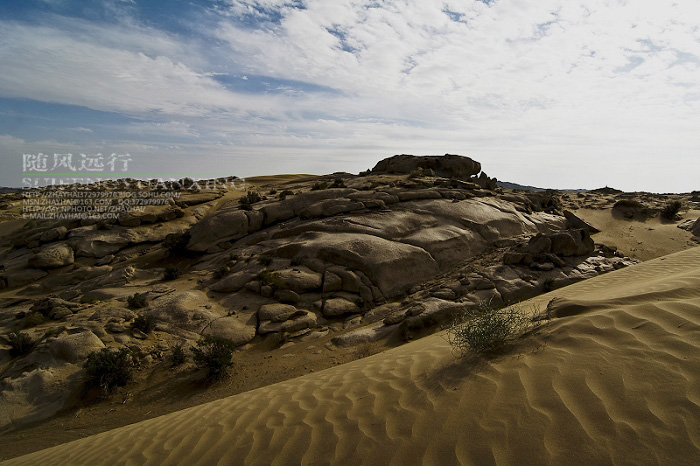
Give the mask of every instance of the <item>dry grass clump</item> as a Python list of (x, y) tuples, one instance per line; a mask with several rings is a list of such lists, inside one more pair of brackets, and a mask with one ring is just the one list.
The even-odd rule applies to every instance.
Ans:
[(461, 356), (465, 355), (471, 352), (485, 354), (498, 352), (506, 348), (518, 337), (540, 325), (539, 321), (535, 321), (522, 310), (519, 306), (515, 305), (500, 309), (495, 308), (489, 303), (481, 303), (477, 309), (467, 311), (456, 316), (453, 322), (446, 332), (448, 341), (455, 351)]

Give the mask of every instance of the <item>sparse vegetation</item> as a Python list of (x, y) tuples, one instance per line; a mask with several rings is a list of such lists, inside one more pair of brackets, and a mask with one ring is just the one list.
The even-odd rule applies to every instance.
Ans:
[(282, 200), (286, 199), (286, 197), (294, 194), (294, 192), (290, 190), (284, 190), (278, 196), (280, 200)]
[(329, 186), (327, 182), (317, 182), (313, 184), (311, 188), (311, 191), (322, 190), (328, 189)]
[(179, 233), (173, 233), (168, 235), (167, 235), (163, 243), (163, 246), (168, 249), (171, 254), (183, 254), (187, 252), (186, 248), (188, 243), (190, 239), (190, 233), (177, 234)]
[(252, 205), (264, 199), (262, 197), (257, 191), (248, 191), (244, 196), (239, 199), (239, 203), (241, 208), (245, 210), (252, 210)]
[(182, 272), (181, 271), (178, 267), (173, 265), (170, 265), (165, 268), (163, 276), (163, 280), (166, 281), (171, 281), (176, 279), (181, 276)]
[(270, 195), (274, 195), (277, 194), (277, 190), (273, 188), (274, 189), (270, 189), (269, 193)]
[(153, 316), (140, 314), (136, 317), (132, 323), (131, 327), (139, 330), (146, 334), (151, 333), (155, 328), (156, 324), (156, 320)]
[(266, 266), (270, 266), (271, 265), (273, 261), (272, 257), (268, 256), (261, 256), (258, 258), (258, 262), (262, 265)]
[(448, 329), (447, 334), (448, 341), (455, 351), (464, 356), (471, 351), (484, 354), (493, 353), (505, 348), (512, 340), (526, 331), (539, 325), (526, 315), (519, 306), (511, 306), (501, 309), (496, 309), (488, 303), (482, 303), (476, 310), (468, 311), (456, 316), (452, 324)]
[(22, 356), (28, 354), (32, 349), (35, 343), (29, 335), (23, 332), (16, 332), (8, 334), (8, 338), (10, 346), (10, 356), (15, 357)]
[(128, 297), (127, 300), (128, 307), (132, 309), (140, 309), (146, 307), (148, 304), (147, 293), (136, 293)]
[(214, 271), (213, 276), (213, 278), (218, 280), (223, 278), (230, 272), (230, 268), (227, 266), (222, 266)]
[(131, 380), (134, 364), (133, 358), (130, 350), (126, 348), (116, 349), (103, 348), (99, 351), (89, 354), (87, 359), (83, 366), (86, 374), (85, 388), (99, 388), (103, 396), (109, 395), (115, 388), (125, 386)]
[(187, 357), (182, 344), (179, 344), (173, 347), (172, 354), (172, 358), (171, 363), (172, 367), (176, 367), (181, 365), (185, 362)]
[(197, 347), (192, 349), (194, 362), (199, 368), (207, 370), (207, 380), (212, 381), (219, 380), (225, 376), (229, 368), (233, 366), (232, 359), (232, 355), (236, 345), (231, 339), (208, 335), (197, 342)]
[(664, 219), (669, 220), (674, 220), (684, 205), (678, 200), (674, 200), (668, 202), (662, 209), (660, 212), (660, 216)]
[(333, 183), (331, 186), (331, 188), (346, 188), (346, 186), (343, 179), (339, 177), (338, 177), (336, 178), (335, 178)]

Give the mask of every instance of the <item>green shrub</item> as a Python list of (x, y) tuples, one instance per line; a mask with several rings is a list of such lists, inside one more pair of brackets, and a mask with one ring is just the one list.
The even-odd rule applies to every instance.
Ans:
[(87, 359), (83, 366), (86, 376), (85, 384), (86, 388), (90, 388), (94, 387), (99, 388), (104, 396), (109, 395), (115, 388), (125, 386), (131, 379), (134, 365), (134, 361), (130, 350), (126, 348), (116, 350), (104, 348), (98, 351), (89, 354)]
[(684, 205), (680, 201), (674, 200), (675, 201), (670, 201), (661, 209), (660, 215), (663, 219), (670, 220), (674, 220), (676, 216), (680, 211)]
[(218, 280), (223, 278), (230, 272), (230, 268), (226, 266), (222, 266), (214, 271), (213, 276), (213, 278)]
[(252, 210), (252, 204), (263, 200), (260, 194), (256, 191), (248, 191), (244, 196), (239, 199), (239, 203), (241, 207), (245, 210)]
[(10, 333), (8, 336), (10, 347), (10, 356), (15, 357), (22, 356), (28, 354), (32, 349), (35, 343), (29, 335), (23, 332), (18, 332), (14, 333)]
[(235, 344), (231, 339), (208, 335), (197, 342), (197, 347), (192, 349), (194, 362), (199, 368), (207, 370), (207, 380), (212, 381), (221, 379), (225, 376), (229, 368), (233, 366), (232, 359), (233, 352), (235, 349)]
[(172, 367), (176, 367), (183, 364), (186, 360), (186, 354), (182, 344), (179, 344), (173, 347), (172, 354), (172, 359), (171, 363)]
[(165, 268), (163, 276), (163, 280), (166, 281), (171, 281), (176, 279), (180, 276), (182, 272), (181, 271), (178, 267), (173, 265), (170, 265)]
[(145, 292), (143, 293), (136, 293), (128, 297), (127, 300), (128, 307), (132, 309), (138, 309), (146, 307), (148, 304), (147, 297), (147, 293)]
[(131, 325), (132, 328), (137, 329), (141, 331), (146, 334), (151, 333), (155, 328), (156, 324), (156, 320), (153, 316), (147, 315), (138, 315), (134, 320)]
[(258, 262), (262, 265), (267, 266), (271, 265), (273, 261), (272, 257), (268, 256), (262, 256), (258, 258)]
[(512, 306), (498, 310), (487, 303), (483, 303), (475, 310), (465, 312), (455, 317), (454, 321), (447, 331), (447, 338), (452, 348), (462, 356), (472, 351), (478, 353), (492, 353), (505, 348), (513, 339), (528, 330), (538, 325), (531, 319), (517, 306)]
[(282, 200), (286, 199), (286, 197), (294, 194), (294, 192), (290, 190), (284, 190), (278, 196), (280, 200)]

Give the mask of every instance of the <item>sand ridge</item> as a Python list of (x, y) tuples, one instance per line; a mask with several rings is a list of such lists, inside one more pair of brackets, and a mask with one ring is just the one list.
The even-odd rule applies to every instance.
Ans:
[(2, 464), (460, 464), (699, 464), (700, 456), (700, 248), (696, 247), (573, 285), (523, 303), (543, 310), (553, 297), (552, 312), (567, 316), (555, 318), (539, 331), (521, 342), (513, 353), (488, 360), (472, 358), (456, 360), (443, 336), (439, 334), (360, 360), (6, 461)]

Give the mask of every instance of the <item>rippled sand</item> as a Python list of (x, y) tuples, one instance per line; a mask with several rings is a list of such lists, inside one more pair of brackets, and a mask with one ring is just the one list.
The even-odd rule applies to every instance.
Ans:
[(480, 464), (700, 464), (700, 248), (693, 248), (570, 286), (524, 303), (544, 309), (553, 297), (557, 297), (549, 308), (556, 317), (539, 331), (523, 340), (511, 353), (488, 360), (473, 358), (456, 359), (441, 333), (365, 359), (128, 426), (11, 460), (2, 464), (368, 464)]

